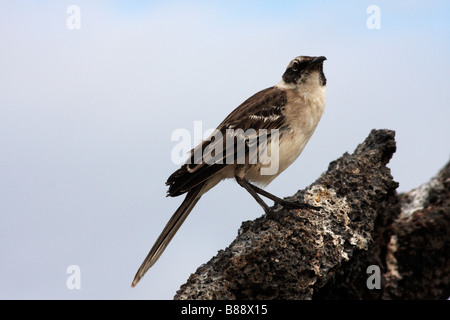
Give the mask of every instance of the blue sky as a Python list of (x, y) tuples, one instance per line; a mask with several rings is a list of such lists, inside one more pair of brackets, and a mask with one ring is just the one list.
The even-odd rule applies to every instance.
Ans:
[[(449, 1), (345, 1), (341, 2), (265, 1), (39, 1), (0, 1), (0, 149), (0, 204), (1, 208), (0, 239), (0, 299), (171, 299), (190, 274), (233, 240), (242, 221), (257, 218), (263, 213), (257, 203), (233, 181), (226, 181), (202, 198), (162, 257), (135, 289), (130, 284), (135, 272), (167, 221), (182, 199), (165, 197), (167, 177), (178, 167), (171, 162), (172, 131), (182, 128), (193, 131), (194, 121), (202, 121), (204, 129), (216, 127), (230, 111), (255, 92), (277, 83), (290, 60), (299, 55), (326, 55), (325, 72), (328, 79), (326, 110), (313, 137), (298, 160), (266, 189), (280, 196), (288, 196), (312, 183), (327, 167), (329, 162), (347, 152), (352, 152), (374, 127), (396, 130), (397, 150), (389, 165), (396, 180), (400, 183), (399, 192), (407, 191), (429, 180), (449, 160), (450, 108), (449, 72), (450, 6)], [(81, 9), (81, 30), (69, 30), (66, 25), (68, 6), (74, 4)], [(381, 9), (381, 30), (367, 29), (367, 7), (374, 4)], [(81, 272), (81, 289), (69, 290), (66, 285), (69, 265), (79, 265)]]

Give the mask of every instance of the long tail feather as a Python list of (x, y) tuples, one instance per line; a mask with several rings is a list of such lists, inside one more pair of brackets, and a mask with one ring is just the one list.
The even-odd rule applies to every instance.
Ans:
[(200, 198), (203, 193), (201, 192), (204, 185), (199, 185), (188, 192), (184, 200), (178, 209), (177, 209), (168, 222), (158, 238), (148, 254), (138, 270), (131, 285), (134, 288), (140, 280), (149, 269), (159, 258), (171, 240)]

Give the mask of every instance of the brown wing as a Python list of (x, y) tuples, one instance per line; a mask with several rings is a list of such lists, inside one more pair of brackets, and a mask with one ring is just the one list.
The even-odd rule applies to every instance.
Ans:
[[(248, 145), (246, 150), (238, 150), (236, 143), (225, 143), (231, 139), (236, 139), (236, 136), (231, 136), (227, 130), (232, 128), (234, 132), (241, 128), (243, 133), (251, 129), (279, 129), (284, 127), (283, 118), (284, 107), (286, 103), (286, 92), (275, 87), (270, 87), (257, 93), (245, 101), (226, 117), (216, 130), (223, 139), (214, 139), (213, 135), (191, 150), (191, 156), (188, 162), (170, 176), (165, 184), (169, 186), (167, 196), (178, 196), (190, 190), (210, 177), (224, 169), (229, 161), (228, 156), (225, 162), (225, 155), (232, 156), (235, 161), (238, 156), (248, 152)], [(223, 156), (214, 157), (214, 162), (205, 161), (203, 157), (205, 149), (214, 150), (215, 144), (222, 144)], [(233, 150), (226, 150), (227, 145), (232, 146)]]

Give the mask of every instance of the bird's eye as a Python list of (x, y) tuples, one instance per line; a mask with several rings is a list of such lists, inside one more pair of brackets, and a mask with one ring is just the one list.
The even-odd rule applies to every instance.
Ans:
[(292, 66), (292, 70), (294, 71), (298, 71), (299, 67), (299, 63), (298, 62), (294, 62)]

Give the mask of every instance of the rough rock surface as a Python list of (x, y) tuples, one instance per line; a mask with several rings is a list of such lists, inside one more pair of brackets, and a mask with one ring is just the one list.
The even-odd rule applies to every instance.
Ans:
[[(318, 180), (304, 190), (299, 191), (291, 198), (322, 207), (320, 211), (300, 209), (287, 210), (277, 205), (273, 207), (273, 213), (242, 224), (237, 237), (227, 248), (197, 269), (175, 295), (175, 299), (370, 299), (414, 298), (419, 284), (434, 281), (438, 289), (432, 289), (421, 297), (443, 298), (449, 295), (449, 178), (448, 165), (426, 189), (427, 194), (419, 193), (399, 196), (396, 192), (398, 183), (393, 180), (387, 165), (396, 149), (395, 134), (392, 130), (373, 130), (364, 142), (357, 147), (353, 154), (346, 153), (338, 159), (330, 163), (328, 170), (320, 176)], [(368, 266), (378, 266), (380, 273), (381, 289), (368, 289)], [(410, 239), (420, 232), (417, 242)], [(440, 264), (435, 273), (434, 265)], [(420, 276), (419, 280), (409, 279)], [(415, 256), (409, 255), (412, 249)], [(438, 272), (447, 272), (444, 276)], [(435, 256), (439, 251), (440, 257)]]
[(444, 299), (450, 297), (450, 161), (440, 172), (427, 183), (405, 194), (400, 195), (402, 210), (399, 217), (392, 226), (393, 231), (388, 248), (388, 267), (385, 275), (386, 283), (383, 298), (394, 299)]

